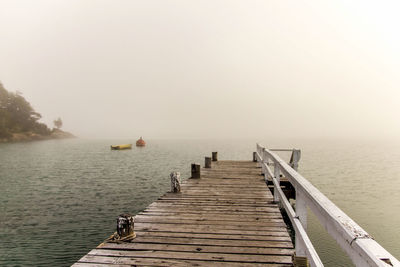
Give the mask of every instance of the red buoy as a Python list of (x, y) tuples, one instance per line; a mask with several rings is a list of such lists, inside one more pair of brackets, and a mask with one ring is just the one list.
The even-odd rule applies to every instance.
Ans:
[(146, 144), (146, 143), (142, 138), (141, 136), (140, 139), (136, 141), (136, 146), (145, 146)]

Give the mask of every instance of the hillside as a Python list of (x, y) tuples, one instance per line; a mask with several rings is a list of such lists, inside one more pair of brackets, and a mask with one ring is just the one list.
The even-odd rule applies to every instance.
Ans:
[(74, 137), (71, 133), (65, 132), (57, 128), (50, 129), (46, 124), (39, 122), (41, 115), (33, 109), (30, 103), (24, 98), (20, 92), (8, 92), (0, 82), (0, 142), (13, 142), (50, 139), (69, 138)]

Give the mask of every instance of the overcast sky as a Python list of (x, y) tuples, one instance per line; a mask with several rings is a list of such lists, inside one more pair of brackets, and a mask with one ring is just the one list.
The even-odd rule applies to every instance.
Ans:
[(395, 137), (400, 135), (400, 1), (337, 0), (277, 1), (202, 1), (64, 0), (32, 1), (0, 0), (0, 80), (9, 91), (19, 90), (43, 117), (43, 121), (49, 124), (58, 116), (64, 120), (64, 129), (82, 137), (119, 138), (135, 138), (141, 135), (148, 138), (201, 138), (330, 137)]

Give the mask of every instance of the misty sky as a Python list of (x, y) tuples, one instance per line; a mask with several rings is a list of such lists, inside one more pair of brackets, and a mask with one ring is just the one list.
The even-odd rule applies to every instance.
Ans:
[(0, 0), (0, 80), (9, 91), (19, 90), (43, 117), (43, 121), (51, 125), (54, 118), (61, 117), (64, 122), (64, 129), (82, 137), (119, 138), (135, 138), (141, 135), (148, 138), (209, 138), (344, 137), (400, 137), (400, 29), (400, 1), (354, 1), (343, 0), (271, 1), (202, 1), (64, 0), (32, 1)]

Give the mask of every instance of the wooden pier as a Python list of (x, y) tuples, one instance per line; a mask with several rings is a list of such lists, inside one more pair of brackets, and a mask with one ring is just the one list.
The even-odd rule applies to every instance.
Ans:
[[(171, 190), (134, 217), (126, 214), (120, 216), (117, 221), (117, 233), (84, 256), (72, 266), (236, 266), (302, 266), (320, 267), (324, 266), (307, 234), (307, 218), (308, 210), (314, 214), (326, 231), (342, 248), (357, 267), (373, 266), (378, 267), (400, 267), (400, 262), (377, 242), (363, 229), (333, 203), (298, 172), (297, 168), (301, 152), (297, 149), (269, 149), (257, 144), (252, 161), (218, 161), (216, 152), (205, 158), (205, 168), (200, 168), (199, 164), (192, 164), (192, 177), (180, 184), (180, 174), (171, 173)], [(281, 213), (282, 209), (285, 213), (295, 234), (295, 247), (294, 247)], [(286, 163), (274, 151), (292, 151), (290, 162)], [(295, 199), (295, 207), (289, 202), (289, 198)]]
[(213, 161), (210, 168), (201, 168), (201, 178), (191, 178), (182, 183), (180, 193), (167, 193), (134, 217), (134, 230), (137, 237), (129, 242), (106, 242), (101, 244), (82, 258), (74, 266), (131, 265), (170, 266), (256, 266), (262, 264), (266, 264), (270, 266), (292, 266), (293, 245), (277, 204), (273, 204), (273, 197), (266, 184), (257, 163), (250, 161)]

